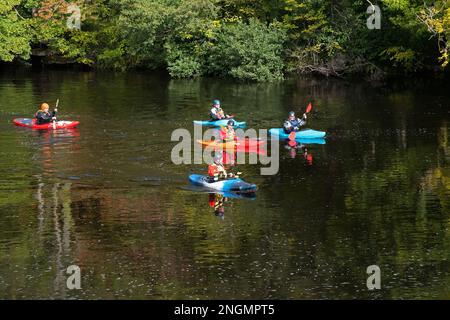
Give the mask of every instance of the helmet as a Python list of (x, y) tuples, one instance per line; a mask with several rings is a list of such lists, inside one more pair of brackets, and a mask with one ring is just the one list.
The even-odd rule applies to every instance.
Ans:
[(49, 107), (50, 106), (46, 103), (42, 103), (40, 106), (40, 110), (48, 109)]
[(234, 121), (232, 120), (228, 120), (227, 125), (232, 125), (233, 126), (234, 125)]
[(220, 103), (221, 105), (220, 100), (214, 99), (216, 100), (213, 100), (212, 104), (215, 105), (220, 105)]
[(294, 116), (295, 116), (295, 112), (294, 111), (290, 111), (288, 115), (289, 117)]
[(214, 163), (218, 164), (222, 164), (222, 155), (220, 154), (216, 154), (213, 159), (214, 161)]

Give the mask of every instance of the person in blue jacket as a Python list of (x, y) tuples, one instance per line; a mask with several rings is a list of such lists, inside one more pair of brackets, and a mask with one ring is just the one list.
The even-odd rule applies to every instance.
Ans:
[(289, 134), (290, 133), (299, 131), (302, 126), (306, 125), (306, 118), (308, 117), (304, 113), (302, 118), (297, 118), (294, 111), (290, 111), (288, 117), (289, 118), (285, 120), (283, 125), (285, 133)]
[(46, 103), (42, 103), (40, 106), (39, 110), (35, 113), (36, 124), (40, 125), (49, 123), (56, 119), (56, 116), (57, 111), (56, 107), (53, 112), (49, 112), (49, 105)]

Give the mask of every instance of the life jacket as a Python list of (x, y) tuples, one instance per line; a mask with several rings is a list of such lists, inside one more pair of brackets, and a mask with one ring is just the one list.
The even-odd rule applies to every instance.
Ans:
[(219, 108), (213, 107), (212, 106), (211, 113), (211, 117), (215, 119), (216, 119), (218, 115), (219, 116), (222, 118), (224, 118), (225, 117), (224, 112), (219, 106)]
[(290, 124), (294, 127), (300, 127), (302, 124), (301, 120), (300, 120), (297, 118), (293, 120), (288, 120)]
[(219, 174), (220, 170), (219, 171), (219, 166), (214, 163), (212, 164), (210, 164), (208, 168), (208, 174), (210, 177), (214, 177), (215, 175)]
[(49, 116), (51, 114), (49, 112), (45, 112), (41, 110), (38, 110), (35, 114), (35, 118), (38, 118), (38, 115), (42, 113), (43, 113)]
[(48, 112), (45, 112), (41, 110), (38, 110), (35, 114), (36, 123), (39, 125), (42, 124), (50, 123), (51, 121), (52, 114)]
[(236, 137), (235, 130), (233, 128), (229, 129), (226, 127), (222, 129), (221, 132), (222, 139), (227, 142), (232, 141), (234, 141)]

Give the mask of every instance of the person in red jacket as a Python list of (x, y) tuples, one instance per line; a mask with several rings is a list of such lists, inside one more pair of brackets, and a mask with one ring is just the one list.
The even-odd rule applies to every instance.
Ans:
[(214, 157), (214, 162), (208, 166), (208, 176), (209, 176), (211, 180), (222, 179), (226, 178), (228, 174), (227, 173), (226, 169), (224, 167), (222, 160), (222, 156), (219, 154)]

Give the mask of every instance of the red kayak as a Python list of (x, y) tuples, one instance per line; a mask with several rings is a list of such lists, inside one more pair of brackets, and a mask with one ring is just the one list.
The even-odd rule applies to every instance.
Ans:
[(13, 119), (13, 123), (18, 126), (31, 128), (34, 129), (41, 130), (62, 129), (73, 128), (79, 125), (79, 121), (58, 121), (40, 125), (36, 124), (36, 119), (22, 118), (15, 118), (17, 119)]

